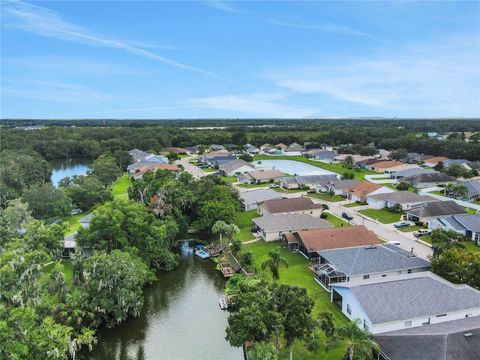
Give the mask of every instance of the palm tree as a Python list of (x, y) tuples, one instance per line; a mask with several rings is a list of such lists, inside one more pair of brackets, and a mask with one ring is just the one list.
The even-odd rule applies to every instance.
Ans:
[(335, 333), (331, 337), (327, 338), (327, 349), (330, 349), (339, 343), (339, 342), (346, 343), (347, 347), (346, 358), (350, 360), (368, 360), (373, 359), (373, 355), (374, 351), (379, 351), (379, 346), (373, 341), (373, 337), (370, 333), (359, 328), (356, 322), (350, 322), (335, 329)]
[(280, 250), (278, 249), (272, 249), (269, 253), (269, 259), (262, 263), (261, 267), (263, 271), (268, 266), (269, 269), (272, 274), (272, 278), (274, 283), (279, 279), (279, 269), (280, 263), (283, 263), (288, 269), (288, 263), (286, 259), (280, 255)]

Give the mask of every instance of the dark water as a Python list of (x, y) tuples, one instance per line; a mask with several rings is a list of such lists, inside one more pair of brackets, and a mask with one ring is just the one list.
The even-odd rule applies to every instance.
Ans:
[(224, 340), (227, 321), (227, 313), (219, 309), (218, 299), (223, 293), (225, 282), (219, 271), (214, 269), (215, 262), (198, 260), (191, 252), (183, 254), (181, 262), (178, 268), (170, 272), (160, 274), (157, 282), (145, 289), (145, 303), (140, 317), (131, 319), (112, 329), (102, 328), (98, 334), (98, 344), (91, 353), (83, 354), (82, 358), (99, 360), (114, 359), (124, 360), (129, 359), (147, 360), (156, 359), (179, 360), (187, 359), (224, 360), (243, 360), (242, 348), (233, 348)]
[(90, 168), (91, 160), (83, 158), (73, 158), (69, 159), (55, 159), (51, 161), (52, 169), (53, 169), (51, 178), (52, 184), (56, 187), (58, 187), (59, 182), (64, 178), (68, 176), (71, 177), (77, 175), (85, 175)]

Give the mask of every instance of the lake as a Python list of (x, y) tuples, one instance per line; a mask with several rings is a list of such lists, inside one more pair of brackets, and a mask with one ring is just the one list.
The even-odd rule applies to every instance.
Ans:
[(320, 168), (312, 165), (297, 161), (291, 160), (262, 160), (260, 161), (254, 161), (255, 167), (267, 169), (271, 169), (274, 168), (283, 172), (287, 174), (294, 175), (316, 175), (337, 174), (331, 171)]
[(227, 313), (219, 309), (218, 300), (223, 293), (226, 282), (211, 260), (203, 261), (194, 256), (192, 249), (183, 247), (181, 262), (174, 271), (160, 273), (156, 282), (145, 288), (145, 302), (140, 317), (130, 319), (118, 326), (110, 329), (104, 328), (98, 330), (98, 343), (92, 352), (83, 353), (81, 358), (100, 360), (130, 360), (175, 359), (243, 360), (243, 349), (231, 347), (225, 339), (227, 322)]
[(52, 169), (53, 169), (51, 179), (52, 184), (57, 187), (62, 179), (68, 176), (69, 177), (83, 175), (85, 175), (89, 169), (90, 171), (91, 160), (84, 158), (73, 158), (69, 159), (55, 159), (51, 161)]

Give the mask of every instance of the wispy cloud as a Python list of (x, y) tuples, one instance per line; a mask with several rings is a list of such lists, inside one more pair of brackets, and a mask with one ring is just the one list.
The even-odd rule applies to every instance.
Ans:
[(451, 39), (435, 44), (417, 44), (378, 53), (362, 58), (336, 59), (329, 63), (319, 63), (308, 66), (278, 69), (266, 75), (278, 86), (288, 89), (294, 93), (318, 97), (320, 103), (328, 99), (362, 105), (366, 109), (382, 110), (388, 113), (398, 111), (413, 114), (423, 114), (480, 116), (480, 74), (477, 67), (480, 62), (480, 49), (471, 45), (478, 44), (478, 36)]
[(204, 2), (206, 5), (221, 11), (236, 13), (242, 13), (244, 12), (240, 10), (233, 6), (232, 2), (219, 0), (208, 0)]
[(286, 97), (284, 94), (274, 93), (253, 93), (251, 94), (232, 94), (198, 98), (191, 99), (185, 102), (186, 105), (203, 108), (213, 109), (226, 111), (230, 116), (238, 113), (247, 114), (251, 116), (258, 117), (262, 116), (267, 117), (306, 117), (314, 115), (317, 112), (312, 109), (285, 104)]
[(100, 34), (96, 34), (92, 31), (83, 27), (70, 23), (62, 18), (61, 14), (52, 10), (20, 1), (10, 0), (2, 4), (2, 10), (8, 16), (3, 19), (6, 26), (30, 32), (40, 36), (59, 39), (67, 41), (118, 49), (140, 57), (148, 59), (185, 70), (205, 75), (217, 77), (216, 75), (201, 68), (178, 62), (169, 58), (162, 56), (138, 46), (133, 45), (127, 41), (112, 38)]
[(359, 31), (347, 26), (340, 24), (331, 23), (319, 24), (305, 24), (289, 22), (282, 21), (274, 19), (269, 19), (268, 23), (279, 26), (298, 29), (316, 30), (326, 32), (359, 36), (374, 39), (374, 37), (369, 34), (365, 32)]

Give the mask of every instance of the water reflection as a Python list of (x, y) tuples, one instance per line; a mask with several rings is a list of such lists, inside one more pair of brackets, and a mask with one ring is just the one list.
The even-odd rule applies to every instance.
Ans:
[(58, 187), (60, 181), (67, 176), (71, 177), (77, 175), (85, 175), (90, 168), (91, 160), (83, 158), (72, 158), (70, 159), (55, 159), (51, 161), (52, 169), (53, 169), (51, 179), (52, 184), (56, 187)]
[(145, 304), (140, 317), (131, 319), (119, 326), (111, 329), (101, 329), (98, 334), (99, 341), (93, 352), (82, 355), (86, 359), (117, 359), (121, 360), (140, 359), (212, 359), (225, 360), (242, 359), (242, 351), (238, 348), (232, 348), (224, 339), (225, 333), (227, 313), (219, 310), (218, 299), (223, 293), (225, 281), (218, 272), (213, 261), (203, 261), (193, 256), (193, 249), (187, 245), (182, 244), (181, 249), (182, 256), (179, 267), (173, 271), (159, 274), (158, 281), (145, 289)]

